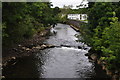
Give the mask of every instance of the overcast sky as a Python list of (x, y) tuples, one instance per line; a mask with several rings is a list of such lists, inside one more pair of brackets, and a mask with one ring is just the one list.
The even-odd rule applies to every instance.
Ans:
[[(73, 5), (74, 10), (78, 4), (79, 6), (80, 4), (82, 1), (83, 0), (50, 0), (51, 3), (52, 1), (53, 7), (59, 6), (58, 7), (62, 8), (64, 4), (65, 5)], [(83, 2), (86, 3), (87, 3), (87, 1)]]

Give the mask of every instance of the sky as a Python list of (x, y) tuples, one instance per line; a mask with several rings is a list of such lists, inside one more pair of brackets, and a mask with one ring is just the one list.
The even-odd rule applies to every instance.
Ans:
[[(57, 7), (62, 8), (64, 4), (65, 5), (67, 6), (68, 5), (73, 5), (73, 9), (77, 9), (76, 7), (78, 4), (79, 6), (82, 1), (83, 0), (81, 0), (50, 0), (51, 3), (52, 1), (53, 7), (59, 6)], [(86, 5), (87, 1), (87, 0), (84, 2)]]

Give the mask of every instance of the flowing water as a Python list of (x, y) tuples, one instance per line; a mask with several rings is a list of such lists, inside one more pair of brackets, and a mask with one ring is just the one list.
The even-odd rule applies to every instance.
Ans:
[[(105, 78), (107, 77), (105, 73), (99, 66), (95, 64), (91, 61), (88, 58), (88, 57), (84, 55), (87, 53), (90, 48), (86, 45), (80, 42), (76, 42), (77, 38), (74, 36), (80, 33), (77, 32), (68, 25), (62, 24), (57, 24), (57, 26), (53, 29), (51, 29), (51, 32), (55, 33), (51, 36), (45, 41), (43, 42), (46, 44), (51, 44), (60, 47), (50, 48), (46, 49), (32, 55), (28, 57), (25, 57), (22, 59), (13, 67), (6, 68), (7, 77), (18, 78), (77, 78), (77, 79), (79, 78), (83, 80), (94, 79), (101, 78)], [(78, 46), (83, 46), (87, 49), (86, 50), (82, 49), (79, 49)], [(68, 46), (70, 47), (67, 47)]]

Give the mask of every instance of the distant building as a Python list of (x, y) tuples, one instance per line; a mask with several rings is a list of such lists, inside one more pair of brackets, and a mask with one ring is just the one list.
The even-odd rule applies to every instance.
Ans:
[(87, 14), (68, 14), (67, 17), (68, 19), (77, 20), (87, 20)]
[(80, 14), (68, 14), (67, 17), (69, 19), (76, 20), (80, 20)]

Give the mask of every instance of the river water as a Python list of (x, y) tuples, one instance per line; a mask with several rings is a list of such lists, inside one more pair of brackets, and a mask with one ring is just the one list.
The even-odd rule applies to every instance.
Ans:
[[(6, 69), (4, 72), (6, 73), (6, 77), (11, 78), (76, 78), (82, 80), (91, 80), (89, 79), (93, 80), (93, 79), (97, 80), (97, 78), (105, 78), (107, 77), (105, 73), (99, 66), (95, 64), (91, 61), (88, 58), (88, 57), (84, 55), (89, 52), (87, 51), (91, 48), (86, 45), (80, 42), (76, 42), (77, 38), (74, 36), (80, 33), (77, 32), (68, 25), (58, 23), (56, 27), (53, 29), (51, 29), (51, 32), (53, 32), (54, 34), (51, 36), (45, 41), (43, 42), (46, 44), (51, 44), (59, 47), (51, 48), (50, 48), (43, 50), (39, 51), (39, 52), (32, 55), (28, 57), (24, 57), (23, 59), (20, 59), (18, 63), (13, 67), (6, 68)], [(86, 50), (82, 49), (78, 49), (78, 46), (83, 46), (87, 49)], [(54, 33), (53, 31), (55, 31), (55, 33)]]

